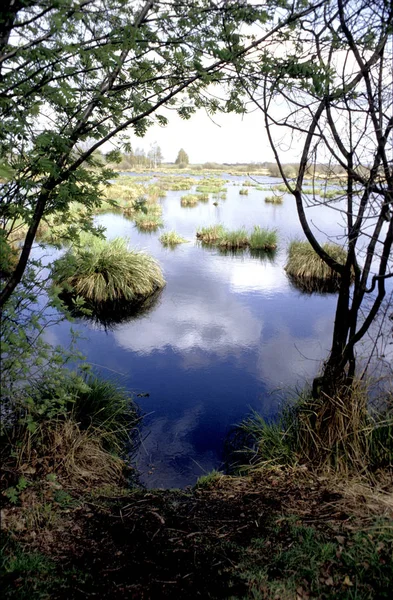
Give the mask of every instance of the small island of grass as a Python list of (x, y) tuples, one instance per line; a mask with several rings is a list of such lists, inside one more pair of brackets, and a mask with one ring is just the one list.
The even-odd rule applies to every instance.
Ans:
[(130, 309), (139, 304), (160, 289), (164, 287), (165, 283), (160, 266), (153, 258), (144, 252), (129, 250), (125, 239), (119, 238), (109, 241), (102, 239), (88, 236), (82, 246), (72, 248), (55, 262), (52, 273), (53, 280), (66, 298), (81, 298), (86, 302), (86, 306), (93, 310), (106, 308), (110, 310), (117, 306), (127, 305)]
[(174, 231), (170, 231), (162, 234), (159, 239), (161, 243), (165, 246), (174, 246), (182, 243), (186, 243), (187, 241)]
[[(334, 292), (338, 291), (341, 279), (340, 274), (329, 267), (317, 254), (308, 241), (301, 241), (295, 240), (290, 243), (288, 250), (288, 259), (285, 269), (293, 284), (298, 287), (303, 291), (310, 292), (316, 291), (325, 292)], [(328, 254), (340, 264), (344, 264), (346, 259), (346, 250), (337, 244), (329, 243), (325, 243), (322, 247)]]

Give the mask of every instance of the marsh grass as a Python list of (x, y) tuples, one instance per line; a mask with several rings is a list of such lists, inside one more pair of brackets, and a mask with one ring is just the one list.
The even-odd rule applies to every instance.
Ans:
[(197, 231), (196, 236), (201, 242), (208, 244), (215, 244), (224, 234), (225, 230), (223, 225), (220, 224), (201, 228)]
[(243, 228), (239, 228), (241, 229), (230, 231), (224, 230), (222, 236), (218, 239), (217, 244), (220, 248), (229, 249), (240, 249), (248, 247), (249, 243), (249, 239), (247, 231)]
[(172, 191), (187, 191), (192, 189), (196, 182), (196, 180), (192, 178), (188, 177), (170, 176), (165, 176), (160, 178), (158, 185), (165, 190)]
[(188, 241), (182, 237), (174, 231), (170, 231), (162, 234), (159, 239), (161, 243), (165, 246), (174, 246), (182, 243), (186, 243)]
[(180, 202), (181, 206), (186, 207), (193, 207), (197, 205), (199, 201), (198, 195), (196, 194), (187, 194), (189, 195), (182, 196)]
[(160, 215), (160, 210), (156, 209), (148, 210), (148, 213), (138, 212), (134, 217), (134, 221), (137, 228), (143, 231), (153, 231), (164, 226), (163, 221)]
[(275, 230), (262, 228), (259, 226), (255, 226), (253, 231), (250, 236), (249, 241), (250, 249), (255, 250), (274, 251), (277, 247), (277, 233)]
[(239, 191), (239, 195), (247, 195), (248, 197), (248, 189), (242, 188)]
[(197, 231), (196, 236), (203, 243), (216, 246), (223, 250), (238, 250), (250, 247), (250, 251), (257, 252), (273, 252), (277, 246), (277, 234), (275, 230), (263, 229), (256, 225), (250, 236), (245, 228), (241, 228), (231, 231), (224, 228), (223, 225), (213, 225), (213, 226), (202, 228)]
[(278, 195), (274, 195), (270, 196), (266, 196), (264, 200), (265, 200), (265, 203), (269, 203), (279, 205), (283, 204), (283, 197)]
[(272, 192), (273, 191), (276, 191), (281, 192), (288, 193), (288, 190), (285, 184), (284, 183), (282, 184), (278, 184), (271, 187)]
[(102, 305), (114, 303), (117, 301), (138, 302), (146, 298), (165, 285), (161, 270), (157, 262), (151, 257), (143, 252), (134, 251), (128, 249), (126, 240), (119, 238), (108, 241), (91, 236), (82, 247), (71, 249), (62, 257), (55, 262), (52, 272), (53, 281), (64, 291), (83, 298), (94, 305)]
[[(295, 240), (290, 243), (288, 250), (288, 260), (285, 269), (292, 282), (303, 290), (308, 292), (317, 291), (329, 291), (334, 292), (339, 289), (340, 281), (340, 275), (328, 266), (316, 253), (308, 241), (301, 241)], [(322, 246), (325, 251), (340, 264), (344, 264), (346, 260), (346, 250), (337, 244), (327, 243)]]
[(235, 428), (228, 443), (233, 449), (235, 467), (241, 471), (251, 471), (274, 465), (278, 466), (293, 465), (297, 463), (306, 464), (322, 471), (329, 470), (346, 475), (350, 472), (363, 475), (370, 474), (380, 468), (391, 468), (393, 460), (392, 456), (393, 442), (393, 411), (391, 406), (383, 413), (372, 414), (369, 409), (367, 383), (355, 380), (350, 388), (344, 384), (334, 397), (326, 396), (315, 399), (306, 391), (298, 396), (295, 400), (284, 405), (275, 421), (267, 421), (260, 415), (254, 412)]

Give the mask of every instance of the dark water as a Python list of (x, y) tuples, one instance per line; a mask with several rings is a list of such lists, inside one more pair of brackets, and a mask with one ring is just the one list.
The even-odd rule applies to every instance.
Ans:
[[(159, 261), (163, 268), (167, 284), (156, 306), (147, 314), (107, 331), (79, 320), (73, 325), (84, 337), (78, 345), (98, 372), (119, 382), (135, 393), (148, 393), (149, 397), (139, 397), (138, 402), (146, 415), (142, 432), (143, 440), (137, 460), (144, 484), (151, 487), (181, 487), (195, 483), (197, 477), (221, 465), (224, 439), (230, 427), (241, 420), (253, 408), (269, 418), (277, 413), (281, 391), (300, 387), (316, 373), (329, 348), (336, 300), (334, 295), (305, 295), (292, 287), (283, 269), (288, 241), (296, 236), (302, 237), (293, 197), (285, 196), (283, 205), (276, 206), (264, 203), (265, 192), (249, 188), (249, 196), (239, 196), (239, 187), (232, 185), (244, 178), (228, 177), (228, 197), (216, 207), (210, 202), (191, 208), (180, 208), (180, 197), (187, 192), (170, 192), (162, 201), (165, 229), (152, 234), (139, 233), (132, 222), (115, 213), (101, 216), (96, 220), (107, 227), (107, 237), (126, 236), (134, 247), (145, 249)], [(279, 235), (279, 248), (273, 260), (252, 257), (247, 251), (239, 255), (223, 255), (218, 250), (203, 248), (195, 242), (196, 227), (220, 222), (230, 228), (261, 226), (276, 227)], [(309, 210), (319, 238), (341, 234), (341, 213), (325, 207)], [(190, 241), (171, 250), (164, 248), (158, 240), (161, 231), (173, 229)], [(70, 338), (68, 323), (60, 323), (47, 333), (51, 341), (67, 345)], [(257, 178), (262, 182), (275, 182), (269, 178)]]

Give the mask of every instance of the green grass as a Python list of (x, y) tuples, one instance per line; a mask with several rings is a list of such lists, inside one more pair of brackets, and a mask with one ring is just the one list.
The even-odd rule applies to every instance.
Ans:
[(174, 246), (182, 243), (186, 243), (187, 241), (174, 231), (170, 231), (162, 234), (159, 239), (161, 243), (165, 246)]
[(198, 195), (196, 194), (187, 194), (189, 195), (182, 196), (180, 202), (182, 207), (192, 207), (197, 205), (199, 201)]
[(200, 489), (202, 488), (207, 489), (215, 485), (215, 484), (220, 477), (224, 474), (220, 472), (215, 469), (213, 469), (213, 470), (205, 475), (199, 477), (198, 479), (195, 487)]
[(69, 408), (72, 416), (81, 431), (87, 430), (91, 427), (99, 429), (101, 439), (105, 449), (115, 451), (124, 449), (126, 444), (131, 441), (134, 436), (139, 418), (135, 403), (125, 390), (112, 382), (90, 375), (85, 382), (85, 387), (80, 386), (67, 390), (73, 398)]
[(55, 262), (52, 275), (55, 284), (65, 291), (98, 305), (120, 301), (134, 302), (146, 298), (165, 285), (160, 267), (154, 259), (145, 253), (128, 249), (126, 240), (119, 238), (109, 241), (89, 236), (81, 247), (71, 249), (62, 257)]
[(163, 227), (163, 222), (161, 218), (160, 214), (157, 214), (153, 211), (149, 211), (146, 213), (140, 212), (135, 215), (134, 220), (135, 224), (137, 228), (143, 231), (153, 231), (159, 228)]
[(201, 242), (208, 244), (215, 244), (223, 235), (225, 231), (224, 226), (220, 224), (201, 228), (197, 231), (196, 236)]
[[(319, 285), (324, 285), (334, 291), (338, 289), (340, 282), (340, 275), (331, 269), (316, 253), (308, 241), (301, 241), (295, 240), (290, 243), (288, 250), (288, 258), (285, 270), (295, 284), (297, 282), (308, 291), (318, 290)], [(325, 251), (340, 264), (344, 264), (346, 259), (346, 250), (337, 244), (327, 243), (322, 246)]]
[(284, 184), (278, 184), (273, 186), (272, 185), (271, 190), (274, 191), (283, 192), (288, 193), (288, 190), (286, 185)]
[(282, 196), (274, 195), (270, 196), (266, 196), (264, 200), (265, 200), (265, 203), (268, 203), (280, 205), (283, 204), (283, 200)]
[(393, 538), (392, 531), (387, 522), (376, 533), (354, 532), (340, 537), (341, 543), (332, 535), (325, 531), (320, 531), (312, 526), (302, 524), (297, 518), (291, 515), (277, 519), (275, 525), (270, 525), (269, 535), (253, 540), (238, 569), (248, 584), (248, 598), (260, 599), (269, 598), (279, 598), (285, 600), (291, 600), (298, 597), (300, 591), (304, 590), (306, 594), (300, 597), (345, 600), (389, 599), (393, 579), (390, 553), (393, 548)]
[(239, 195), (248, 195), (248, 189), (242, 188), (239, 191)]
[(253, 231), (250, 236), (249, 241), (250, 248), (253, 250), (260, 250), (271, 251), (277, 249), (277, 232), (274, 230), (262, 228), (259, 226), (255, 226)]
[(249, 239), (247, 231), (243, 228), (239, 228), (241, 229), (230, 231), (224, 231), (223, 235), (219, 238), (217, 244), (220, 248), (229, 249), (237, 249), (244, 248), (248, 247), (249, 243)]

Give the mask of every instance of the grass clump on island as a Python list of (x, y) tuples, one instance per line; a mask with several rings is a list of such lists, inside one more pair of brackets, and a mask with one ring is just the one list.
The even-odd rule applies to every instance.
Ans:
[(135, 303), (150, 296), (163, 287), (165, 283), (160, 266), (152, 257), (143, 252), (128, 249), (127, 241), (121, 238), (117, 238), (111, 241), (89, 236), (80, 247), (75, 247), (71, 249), (63, 256), (55, 262), (52, 274), (54, 283), (63, 291), (82, 298), (89, 303), (99, 306), (107, 305), (118, 302)]
[(247, 195), (248, 197), (248, 189), (244, 188), (241, 188), (239, 191), (239, 195)]
[(231, 231), (224, 230), (222, 235), (217, 242), (217, 246), (224, 249), (240, 249), (245, 248), (249, 246), (249, 239), (247, 231), (243, 228)]
[[(333, 292), (338, 290), (340, 283), (340, 275), (328, 266), (318, 255), (314, 250), (308, 241), (303, 241), (295, 240), (290, 243), (288, 250), (288, 260), (285, 269), (292, 282), (306, 291), (329, 291)], [(344, 248), (334, 243), (325, 243), (322, 247), (328, 254), (340, 264), (344, 264), (346, 260), (346, 252)]]
[(135, 215), (134, 220), (135, 224), (137, 228), (143, 231), (154, 231), (160, 228), (164, 225), (160, 212), (161, 207), (157, 204), (157, 210), (149, 210), (145, 213), (143, 212), (139, 212)]
[(192, 207), (197, 205), (199, 201), (197, 194), (188, 194), (186, 195), (181, 197), (181, 201), (180, 202), (182, 207)]
[(240, 249), (249, 247), (251, 250), (274, 251), (277, 247), (277, 234), (275, 230), (265, 229), (258, 226), (255, 226), (250, 236), (244, 228), (232, 231), (225, 229), (223, 225), (219, 224), (199, 229), (196, 234), (197, 239), (206, 244), (217, 246), (224, 249)]
[(265, 200), (265, 203), (269, 203), (279, 205), (283, 204), (283, 200), (282, 196), (274, 195), (270, 196), (266, 196), (264, 200)]
[(181, 237), (177, 232), (173, 231), (169, 231), (162, 234), (159, 239), (161, 243), (165, 246), (174, 246), (180, 244), (185, 243), (189, 240), (185, 240), (187, 239)]
[(202, 243), (210, 244), (214, 244), (225, 234), (225, 229), (223, 225), (219, 224), (201, 228), (197, 231), (196, 236)]
[(277, 246), (277, 231), (270, 229), (262, 228), (259, 226), (255, 226), (253, 231), (250, 236), (249, 241), (250, 248), (253, 250), (260, 250), (271, 251), (276, 250)]

